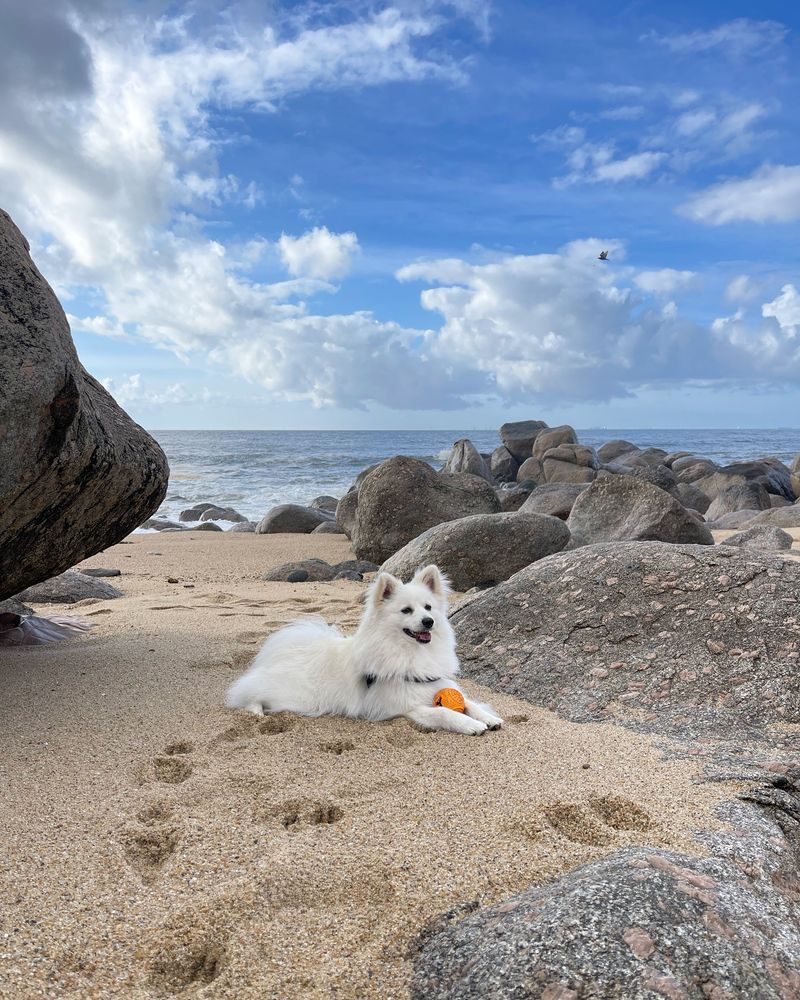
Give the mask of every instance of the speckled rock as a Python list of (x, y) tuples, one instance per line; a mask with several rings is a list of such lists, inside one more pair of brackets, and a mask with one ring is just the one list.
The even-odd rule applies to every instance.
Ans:
[(684, 507), (671, 495), (642, 479), (624, 475), (606, 475), (592, 483), (576, 500), (568, 520), (574, 546), (578, 546), (613, 540), (655, 540), (679, 543), (713, 544), (713, 539), (708, 529), (689, 515)]
[(545, 483), (583, 483), (590, 482), (595, 478), (600, 464), (594, 449), (588, 446), (576, 444), (562, 444), (548, 450), (541, 459)]
[(750, 523), (752, 525), (764, 524), (784, 528), (789, 528), (793, 529), (800, 528), (800, 505), (794, 504), (787, 507), (777, 508), (773, 508), (769, 510), (765, 510), (755, 516)]
[(510, 513), (518, 510), (523, 506), (533, 491), (536, 487), (534, 483), (528, 479), (523, 482), (516, 484), (511, 488), (497, 489), (496, 493), (500, 502), (500, 507), (502, 512)]
[(311, 533), (322, 534), (346, 534), (336, 521), (330, 521), (322, 523), (315, 527)]
[(496, 481), (502, 483), (515, 481), (519, 463), (503, 444), (493, 451), (490, 460), (490, 469), (492, 474)]
[[(655, 848), (624, 848), (574, 870), (550, 885), (536, 886), (447, 927), (446, 918), (418, 941), (411, 991), (412, 1000), (660, 1000), (792, 1000), (800, 995), (800, 909), (797, 904), (800, 881), (800, 796), (793, 781), (784, 782), (789, 788), (777, 789), (766, 781), (722, 807), (728, 826), (722, 834), (706, 835), (709, 858)], [(633, 804), (616, 797), (617, 811), (608, 808), (612, 795), (583, 807), (598, 830), (608, 836), (637, 819)]]
[(84, 369), (78, 358), (64, 310), (30, 257), (28, 243), (6, 212), (0, 211), (0, 437), (3, 441), (0, 468), (0, 599), (51, 577), (124, 538), (156, 510), (166, 493), (169, 470), (160, 446), (122, 410), (107, 391)]
[(469, 515), (500, 512), (500, 504), (492, 487), (481, 477), (464, 473), (452, 474), (435, 472), (430, 465), (420, 460), (404, 456), (396, 456), (382, 463), (367, 476), (360, 485), (355, 520), (350, 537), (357, 556), (378, 563), (383, 562), (414, 538), (435, 525)]
[(437, 525), (415, 538), (383, 564), (382, 569), (406, 581), (421, 567), (434, 563), (449, 577), (455, 590), (465, 591), (474, 586), (498, 583), (532, 562), (563, 549), (569, 540), (569, 532), (562, 520), (540, 514), (519, 512), (476, 515)]
[(520, 509), (521, 512), (546, 514), (566, 521), (577, 498), (588, 486), (584, 484), (560, 483), (542, 484), (533, 491)]
[(16, 596), (19, 601), (44, 604), (55, 603), (73, 603), (87, 599), (107, 600), (124, 596), (122, 591), (101, 579), (95, 578), (75, 570), (69, 570), (57, 576), (29, 587)]
[(262, 574), (261, 579), (270, 582), (323, 582), (332, 580), (336, 574), (334, 568), (322, 559), (309, 559), (288, 563), (274, 568)]
[(560, 425), (560, 426), (543, 429), (537, 436), (532, 449), (532, 457), (542, 460), (548, 451), (563, 444), (578, 444), (578, 439), (575, 430), (569, 425)]
[(623, 439), (614, 439), (603, 444), (597, 450), (599, 460), (604, 463), (611, 462), (623, 455), (630, 452), (639, 451), (639, 446)]
[(467, 473), (479, 476), (493, 485), (494, 479), (488, 463), (469, 439), (460, 439), (454, 443), (448, 458), (442, 470), (443, 473)]
[(726, 514), (743, 510), (760, 510), (771, 509), (770, 495), (762, 484), (754, 482), (743, 482), (731, 486), (719, 492), (710, 504), (705, 513), (708, 521), (715, 521)]
[(793, 542), (792, 536), (778, 527), (763, 525), (757, 525), (741, 531), (723, 540), (722, 544), (767, 551), (786, 551), (791, 549)]
[[(496, 689), (515, 694), (575, 721), (615, 719), (641, 728), (692, 735), (764, 733), (771, 724), (800, 723), (800, 563), (782, 556), (731, 546), (674, 545), (655, 542), (616, 542), (561, 552), (534, 564), (452, 612), (464, 676)], [(768, 737), (776, 746), (790, 737), (773, 729)]]
[(545, 481), (542, 461), (538, 458), (531, 457), (522, 462), (517, 471), (517, 481), (520, 482), (530, 481), (538, 485)]

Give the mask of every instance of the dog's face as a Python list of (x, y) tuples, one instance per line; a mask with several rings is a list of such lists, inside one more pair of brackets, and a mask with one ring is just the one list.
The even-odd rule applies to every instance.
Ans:
[(430, 565), (418, 571), (412, 580), (406, 584), (387, 572), (380, 573), (372, 585), (371, 602), (374, 612), (380, 616), (382, 627), (395, 629), (410, 643), (425, 646), (450, 633), (450, 626), (447, 617), (447, 596), (449, 592), (448, 582), (435, 565)]

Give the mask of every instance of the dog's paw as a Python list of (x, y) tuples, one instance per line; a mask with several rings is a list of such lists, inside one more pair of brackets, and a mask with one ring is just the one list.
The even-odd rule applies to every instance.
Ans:
[(467, 709), (468, 716), (485, 724), (486, 727), (491, 730), (496, 730), (502, 727), (504, 721), (500, 717), (494, 714), (488, 706), (477, 704), (473, 702), (467, 702)]
[(480, 735), (487, 731), (487, 724), (475, 718), (471, 718), (463, 714), (455, 731), (468, 735)]

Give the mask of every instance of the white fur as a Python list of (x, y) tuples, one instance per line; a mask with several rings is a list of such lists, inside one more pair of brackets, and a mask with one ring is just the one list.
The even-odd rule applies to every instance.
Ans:
[[(375, 721), (404, 716), (422, 727), (476, 735), (503, 723), (490, 707), (466, 700), (466, 714), (432, 705), (435, 692), (446, 687), (462, 690), (454, 679), (459, 671), (454, 635), (447, 617), (448, 582), (433, 564), (420, 570), (408, 585), (388, 573), (380, 573), (370, 587), (359, 629), (349, 638), (319, 618), (296, 621), (268, 638), (248, 671), (228, 690), (226, 705), (258, 713), (288, 711), (309, 716), (338, 715)], [(406, 628), (416, 634), (427, 631), (432, 636), (426, 645), (404, 632)], [(423, 619), (434, 619), (430, 627), (423, 626)], [(375, 677), (369, 686), (366, 677)]]

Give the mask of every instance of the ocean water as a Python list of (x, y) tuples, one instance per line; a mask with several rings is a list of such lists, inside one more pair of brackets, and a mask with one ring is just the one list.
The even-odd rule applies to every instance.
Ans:
[[(171, 467), (169, 490), (158, 515), (175, 518), (181, 510), (201, 501), (232, 507), (251, 520), (259, 520), (273, 506), (280, 503), (306, 503), (321, 493), (341, 497), (362, 469), (398, 453), (418, 457), (440, 469), (454, 441), (467, 436), (481, 452), (491, 452), (500, 442), (498, 430), (382, 431), (184, 431), (164, 430), (151, 432), (164, 449)], [(800, 450), (800, 430), (645, 430), (591, 429), (577, 431), (580, 442), (595, 446), (615, 438), (623, 438), (641, 446), (690, 451), (722, 463), (771, 455), (789, 463)]]

